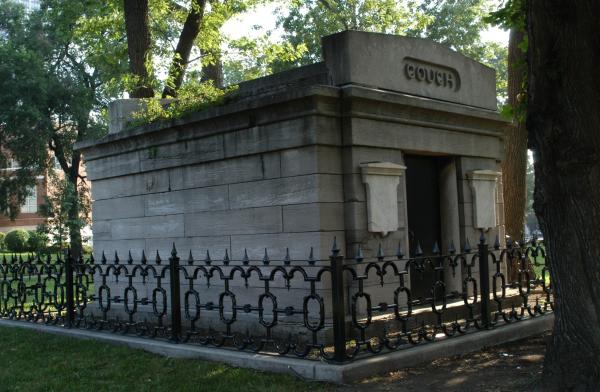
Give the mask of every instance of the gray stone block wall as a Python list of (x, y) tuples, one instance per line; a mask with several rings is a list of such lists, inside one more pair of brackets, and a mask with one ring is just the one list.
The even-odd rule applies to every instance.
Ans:
[[(233, 257), (241, 258), (243, 254), (242, 243), (249, 249), (268, 247), (275, 258), (288, 247), (298, 256), (302, 253), (306, 258), (312, 245), (315, 249), (315, 258), (327, 258), (327, 246), (332, 246), (333, 236), (326, 237), (329, 244), (324, 244), (316, 233), (336, 232), (343, 234), (342, 192), (341, 175), (309, 175), (232, 184), (99, 200), (94, 202), (95, 217), (93, 226), (96, 250), (110, 241), (139, 240), (148, 241), (140, 248), (168, 254), (174, 241), (180, 252), (204, 253), (207, 249), (220, 255), (227, 248)], [(252, 246), (252, 237), (262, 242)], [(111, 249), (104, 249), (111, 253), (115, 250), (122, 252), (126, 249)], [(302, 240), (302, 233), (307, 233), (307, 242)], [(124, 244), (140, 247), (138, 243), (132, 242)], [(269, 190), (267, 196), (260, 190)], [(298, 233), (292, 237), (287, 233)], [(256, 238), (257, 235), (270, 235)]]

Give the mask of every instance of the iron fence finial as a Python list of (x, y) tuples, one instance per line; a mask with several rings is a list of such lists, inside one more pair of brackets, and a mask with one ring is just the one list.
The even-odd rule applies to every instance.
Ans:
[(363, 253), (362, 250), (361, 244), (358, 244), (356, 256), (355, 257), (355, 261), (359, 263), (363, 261), (364, 259)]
[(270, 261), (267, 250), (267, 248), (264, 248), (264, 255), (262, 261), (264, 265), (269, 265)]
[(337, 243), (337, 238), (338, 237), (334, 236), (333, 243), (331, 251), (333, 256), (338, 256), (338, 255), (340, 252), (340, 250)]
[(402, 241), (398, 241), (398, 246), (396, 254), (396, 256), (398, 260), (402, 259), (404, 256), (402, 244)]

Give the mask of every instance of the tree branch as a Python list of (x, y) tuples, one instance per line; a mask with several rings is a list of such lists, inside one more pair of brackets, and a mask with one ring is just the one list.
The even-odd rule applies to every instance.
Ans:
[(150, 86), (150, 76), (146, 65), (150, 55), (151, 40), (149, 26), (149, 14), (148, 0), (124, 0), (125, 25), (126, 29), (128, 48), (129, 66), (131, 73), (139, 78), (131, 94), (135, 98), (150, 98), (154, 96), (153, 90)]
[(198, 35), (204, 15), (206, 0), (192, 0), (191, 9), (187, 17), (180, 35), (170, 68), (166, 86), (163, 91), (162, 98), (177, 97), (177, 90), (181, 87), (187, 63), (195, 40)]
[(330, 3), (329, 0), (318, 0), (321, 4), (340, 20), (344, 26), (346, 30), (349, 30), (350, 28), (347, 22), (344, 18), (340, 18), (339, 16), (340, 14), (339, 10)]

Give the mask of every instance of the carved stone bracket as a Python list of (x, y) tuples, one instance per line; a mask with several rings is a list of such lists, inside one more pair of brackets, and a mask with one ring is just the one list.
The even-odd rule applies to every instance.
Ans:
[(467, 173), (467, 178), (471, 187), (473, 203), (473, 226), (477, 229), (482, 229), (486, 230), (490, 228), (496, 227), (497, 223), (496, 189), (497, 185), (497, 180), (502, 173), (490, 170), (475, 170)]
[(407, 166), (386, 162), (370, 162), (360, 164), (362, 176), (362, 181), (366, 187), (366, 191), (368, 222), (368, 232), (380, 233), (384, 236), (391, 232), (397, 231), (399, 227), (398, 214), (398, 186), (400, 182), (400, 177), (404, 175)]

